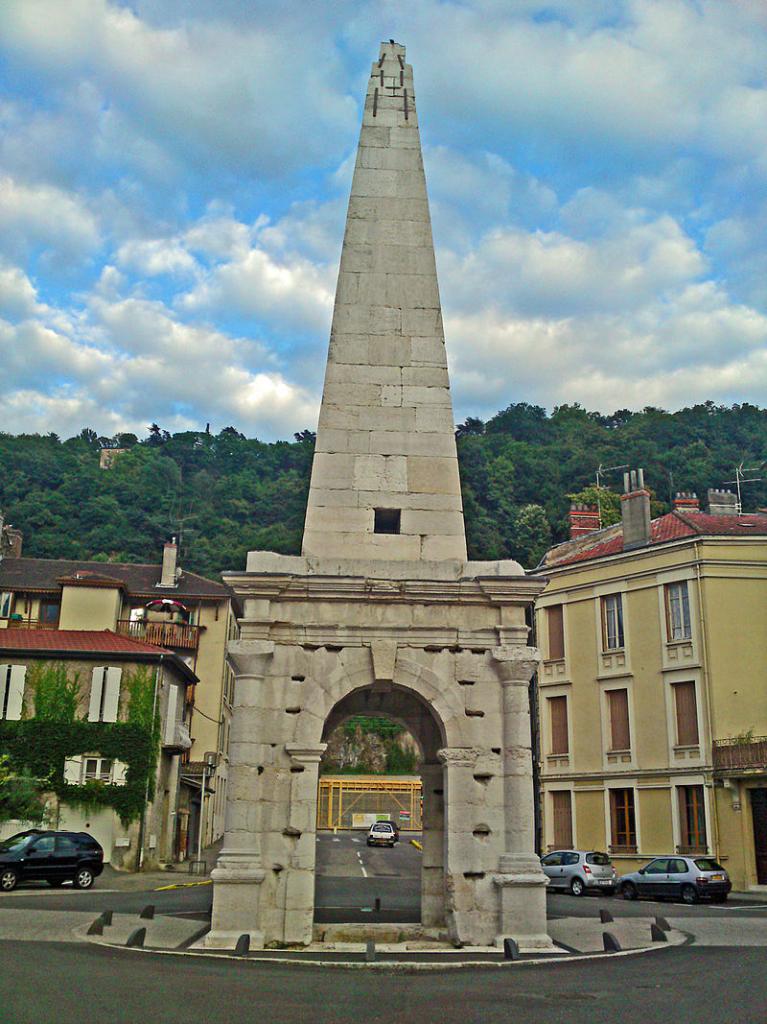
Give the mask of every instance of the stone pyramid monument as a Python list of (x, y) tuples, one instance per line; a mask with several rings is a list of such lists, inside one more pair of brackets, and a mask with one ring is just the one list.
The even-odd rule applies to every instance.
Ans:
[(528, 687), (539, 656), (527, 643), (526, 611), (544, 584), (526, 577), (517, 562), (468, 562), (440, 304), (412, 76), (402, 45), (389, 41), (371, 68), (346, 225), (301, 557), (250, 551), (246, 572), (226, 574), (244, 607), (237, 638), (229, 643), (228, 658), (237, 678), (230, 741), (225, 840), (216, 869), (210, 946), (227, 947), (247, 931), (253, 948), (270, 943), (308, 944), (313, 936), (318, 773), (329, 732), (353, 714), (390, 716), (406, 726), (418, 742), (423, 793), (423, 841), (420, 928), (465, 945), (499, 943), (509, 935), (523, 947), (547, 947), (544, 876), (534, 850), (533, 795)]
[(466, 545), (440, 300), (412, 77), (403, 46), (385, 43), (369, 81), (344, 237), (303, 544), (305, 556), (402, 561), (466, 561)]

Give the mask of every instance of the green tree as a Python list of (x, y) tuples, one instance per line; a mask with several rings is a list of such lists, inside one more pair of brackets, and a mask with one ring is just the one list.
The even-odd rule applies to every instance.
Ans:
[(24, 771), (17, 771), (12, 768), (10, 758), (5, 754), (0, 754), (0, 821), (18, 820), (39, 823), (45, 820), (46, 803), (43, 793), (43, 783)]

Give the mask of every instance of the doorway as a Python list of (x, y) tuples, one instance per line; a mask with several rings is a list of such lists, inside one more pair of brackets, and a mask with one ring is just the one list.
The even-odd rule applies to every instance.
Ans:
[(767, 788), (750, 789), (753, 824), (755, 859), (756, 865), (757, 883), (761, 885), (767, 885)]

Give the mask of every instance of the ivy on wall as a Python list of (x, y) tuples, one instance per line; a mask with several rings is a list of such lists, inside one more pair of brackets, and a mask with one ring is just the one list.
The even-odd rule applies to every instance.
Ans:
[[(79, 680), (76, 674), (70, 679), (63, 663), (47, 663), (31, 667), (28, 680), (34, 690), (34, 715), (17, 721), (0, 721), (0, 747), (15, 768), (41, 780), (44, 789), (55, 793), (61, 802), (90, 809), (109, 806), (116, 811), (125, 826), (140, 817), (147, 799), (153, 799), (159, 746), (160, 724), (154, 706), (154, 673), (145, 667), (139, 667), (122, 679), (128, 694), (126, 721), (112, 723), (90, 722), (77, 716), (80, 693)], [(127, 764), (125, 783), (118, 786), (93, 780), (79, 786), (67, 783), (63, 772), (66, 758), (95, 753)]]

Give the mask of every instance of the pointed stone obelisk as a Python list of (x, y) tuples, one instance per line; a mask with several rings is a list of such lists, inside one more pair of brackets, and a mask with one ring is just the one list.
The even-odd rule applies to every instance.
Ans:
[(404, 46), (384, 42), (370, 76), (347, 217), (303, 541), (303, 555), (327, 558), (402, 561), (466, 561), (466, 545), (440, 300), (411, 69), (404, 61)]

